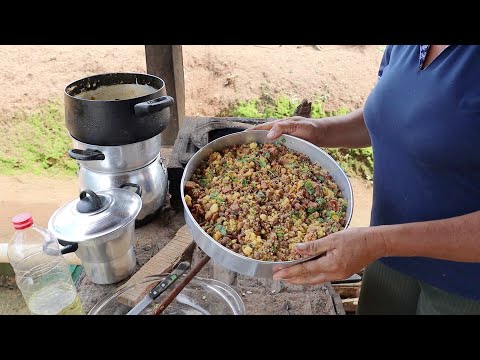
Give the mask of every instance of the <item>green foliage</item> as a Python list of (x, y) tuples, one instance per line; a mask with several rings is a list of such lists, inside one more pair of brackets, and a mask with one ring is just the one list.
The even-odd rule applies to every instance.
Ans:
[[(293, 100), (285, 96), (281, 96), (275, 99), (265, 95), (258, 99), (254, 99), (247, 101), (240, 101), (229, 109), (222, 112), (221, 115), (226, 116), (252, 118), (282, 118), (291, 116), (300, 103), (301, 101)], [(322, 118), (327, 116), (342, 115), (349, 113), (349, 109), (345, 107), (340, 108), (338, 111), (325, 111), (323, 107), (323, 100), (317, 99), (312, 102), (312, 118)]]
[(351, 149), (323, 149), (332, 156), (349, 175), (358, 175), (367, 180), (373, 180), (373, 156), (372, 149), (370, 146), (369, 148)]
[(259, 101), (257, 100), (251, 100), (249, 101), (245, 101), (239, 102), (237, 106), (236, 107), (231, 109), (229, 116), (237, 117), (254, 118), (258, 118), (265, 117), (260, 113), (258, 109)]
[(4, 136), (0, 138), (0, 174), (31, 173), (38, 175), (47, 174), (74, 175), (77, 169), (76, 162), (68, 157), (67, 152), (71, 145), (71, 140), (65, 127), (63, 107), (59, 103), (51, 102), (30, 114), (19, 114), (9, 121), (9, 126), (4, 129)]

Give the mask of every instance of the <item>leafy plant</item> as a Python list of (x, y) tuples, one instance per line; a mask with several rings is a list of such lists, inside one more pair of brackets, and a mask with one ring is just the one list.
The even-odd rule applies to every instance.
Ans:
[(5, 128), (4, 133), (0, 140), (0, 174), (11, 174), (27, 172), (38, 175), (47, 174), (74, 175), (78, 168), (75, 161), (68, 156), (67, 152), (71, 145), (71, 140), (65, 127), (64, 114), (64, 108), (57, 102), (50, 102), (33, 113), (18, 113), (9, 122), (10, 126)]

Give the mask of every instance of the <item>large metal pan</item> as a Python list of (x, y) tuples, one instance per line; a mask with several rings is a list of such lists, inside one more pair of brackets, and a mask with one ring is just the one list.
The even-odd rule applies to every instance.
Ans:
[[(291, 261), (277, 262), (257, 260), (243, 256), (223, 246), (206, 233), (196, 221), (190, 211), (184, 199), (184, 187), (202, 161), (208, 158), (212, 153), (234, 145), (239, 145), (252, 142), (265, 143), (275, 142), (266, 138), (267, 131), (246, 131), (224, 136), (206, 145), (195, 154), (187, 164), (180, 184), (185, 220), (193, 239), (202, 250), (215, 261), (228, 269), (244, 275), (263, 278), (271, 278), (277, 269), (288, 267), (308, 260), (313, 257)], [(353, 211), (353, 191), (348, 177), (332, 157), (318, 147), (304, 140), (288, 135), (283, 135), (280, 139), (286, 147), (306, 155), (315, 163), (327, 170), (340, 189), (347, 202), (346, 221), (346, 228), (350, 223)]]

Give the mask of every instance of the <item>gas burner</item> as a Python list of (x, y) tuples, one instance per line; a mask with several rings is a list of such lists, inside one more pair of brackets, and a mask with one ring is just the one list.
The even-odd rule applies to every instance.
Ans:
[(195, 153), (204, 146), (210, 142), (220, 137), (237, 132), (243, 131), (248, 128), (267, 121), (267, 119), (258, 119), (230, 117), (226, 118), (216, 117), (186, 117), (175, 141), (167, 167), (168, 171), (169, 191), (171, 195), (170, 204), (174, 209), (181, 209), (182, 205), (180, 191), (180, 184), (185, 166)]

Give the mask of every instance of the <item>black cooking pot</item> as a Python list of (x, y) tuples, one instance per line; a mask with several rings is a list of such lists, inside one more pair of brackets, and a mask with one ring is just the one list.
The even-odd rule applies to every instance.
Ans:
[(170, 112), (169, 107), (174, 104), (174, 99), (167, 95), (164, 81), (158, 77), (148, 74), (126, 73), (109, 73), (88, 77), (71, 83), (65, 89), (65, 108), (66, 126), (71, 136), (82, 142), (95, 145), (109, 146), (129, 144), (146, 140), (160, 134), (167, 126), (170, 119)]

